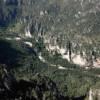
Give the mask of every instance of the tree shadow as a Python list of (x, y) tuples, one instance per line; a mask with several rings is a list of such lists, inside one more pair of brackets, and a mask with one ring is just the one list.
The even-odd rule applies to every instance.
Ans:
[(18, 64), (19, 60), (23, 53), (21, 51), (17, 50), (10, 45), (12, 44), (8, 42), (3, 40), (0, 40), (0, 64), (6, 64), (9, 68), (20, 65)]

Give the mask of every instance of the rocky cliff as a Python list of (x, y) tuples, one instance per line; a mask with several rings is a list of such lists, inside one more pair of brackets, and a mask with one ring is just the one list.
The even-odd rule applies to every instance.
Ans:
[[(41, 38), (46, 48), (49, 52), (53, 54), (57, 52), (62, 55), (62, 58), (67, 59), (67, 60), (79, 65), (84, 66), (89, 66), (100, 67), (100, 60), (99, 55), (100, 57), (99, 34), (100, 30), (99, 29), (100, 5), (100, 1), (98, 0), (93, 1), (93, 0), (66, 0), (57, 0), (59, 1), (53, 0), (40, 0), (42, 1), (36, 0), (1, 0), (1, 2), (0, 2), (2, 6), (0, 7), (1, 11), (0, 16), (1, 23), (0, 24), (1, 26), (5, 26), (2, 24), (6, 23), (8, 26), (7, 30), (14, 35), (13, 33), (18, 33), (16, 34), (20, 37), (15, 37), (17, 40), (21, 38), (26, 38), (32, 40), (39, 41), (40, 37)], [(25, 41), (26, 44), (32, 47), (32, 43), (29, 42), (31, 41)], [(13, 18), (13, 26), (11, 21)], [(11, 23), (10, 25), (8, 24)]]

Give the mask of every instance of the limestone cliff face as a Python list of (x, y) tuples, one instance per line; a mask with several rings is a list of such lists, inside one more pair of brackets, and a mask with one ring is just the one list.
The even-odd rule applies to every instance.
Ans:
[[(0, 5), (3, 5), (3, 6), (0, 7), (1, 10), (0, 15), (0, 22), (2, 22), (1, 26), (4, 23), (9, 23), (12, 19), (12, 17), (15, 21), (14, 26), (10, 28), (10, 32), (14, 32), (16, 33), (22, 38), (34, 39), (36, 41), (40, 40), (39, 39), (39, 38), (43, 39), (43, 41), (47, 50), (51, 53), (56, 51), (62, 55), (62, 58), (66, 58), (67, 60), (83, 66), (98, 66), (99, 68), (99, 60), (100, 52), (99, 39), (100, 27), (99, 29), (100, 23), (99, 19), (100, 15), (100, 1), (98, 0), (48, 0), (1, 0)], [(14, 7), (11, 11), (12, 6), (14, 6)], [(4, 12), (6, 10), (8, 13)]]
[(99, 100), (100, 98), (100, 90), (98, 89), (90, 89), (89, 94), (88, 100), (96, 100), (94, 99)]

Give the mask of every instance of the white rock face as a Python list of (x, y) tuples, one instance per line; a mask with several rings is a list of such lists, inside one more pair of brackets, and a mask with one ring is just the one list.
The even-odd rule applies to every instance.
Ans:
[[(66, 53), (66, 49), (62, 48), (61, 49), (58, 45), (56, 46), (49, 45), (49, 49), (48, 47), (49, 51), (57, 50), (55, 51), (57, 51), (61, 54), (63, 59), (67, 59), (70, 63), (70, 59), (69, 54), (64, 54)], [(77, 64), (81, 66), (85, 66), (86, 64), (86, 60), (82, 57), (81, 56), (81, 55), (76, 54), (72, 53), (72, 60), (74, 64)]]
[(31, 42), (26, 41), (25, 43), (24, 41), (25, 44), (31, 47), (33, 46)]
[(15, 36), (14, 40), (18, 41), (22, 39), (20, 37), (16, 37)]
[(15, 40), (17, 41), (22, 40), (20, 39), (22, 38), (18, 37), (13, 38), (9, 37), (4, 38), (7, 40)]
[(40, 53), (39, 58), (40, 60), (45, 63), (46, 61), (41, 55)]
[(62, 54), (66, 53), (66, 50), (64, 48), (60, 48), (62, 49), (59, 49), (60, 54)]
[(58, 69), (63, 70), (67, 69), (66, 68), (60, 65), (58, 65)]
[(63, 60), (64, 59), (68, 59), (66, 60), (70, 61), (69, 55), (67, 53), (66, 55), (62, 55)]
[(100, 68), (100, 58), (97, 58), (96, 61), (93, 62), (93, 66), (97, 68)]
[[(83, 50), (83, 56), (82, 56), (79, 54), (72, 53), (71, 58), (72, 58), (72, 62), (75, 64), (82, 66), (87, 66), (88, 63), (85, 57), (86, 57), (86, 54)], [(60, 48), (57, 44), (56, 46), (52, 46), (50, 43), (46, 48), (49, 52), (54, 51), (56, 51), (62, 55), (62, 58), (68, 60), (70, 63), (70, 58), (68, 52), (66, 55), (65, 52), (66, 54), (66, 49), (64, 48)], [(97, 68), (100, 68), (100, 58), (98, 59), (97, 60), (93, 62), (93, 66)]]
[(92, 91), (92, 89), (90, 89), (89, 94), (89, 100), (93, 100), (92, 94), (93, 96)]
[(58, 65), (50, 64), (50, 66), (57, 67), (57, 66)]
[(72, 61), (74, 61), (72, 62), (81, 66), (85, 66), (86, 64), (86, 60), (81, 57), (81, 55), (75, 55), (77, 56), (73, 57)]
[(43, 16), (44, 14), (44, 12), (42, 11), (40, 11), (40, 16)]
[(12, 38), (8, 37), (4, 38), (7, 40), (14, 40)]
[[(84, 60), (83, 56), (82, 58), (81, 55), (78, 55), (73, 53), (72, 56), (72, 61), (73, 63), (81, 66), (85, 66), (87, 62), (85, 58)], [(70, 62), (69, 54), (65, 54), (67, 55), (62, 55), (62, 58), (65, 59), (66, 59)]]
[(39, 59), (43, 62), (45, 62), (45, 59), (41, 56), (39, 56)]
[(49, 45), (49, 50), (52, 50), (50, 51), (55, 50), (59, 49), (59, 46), (55, 46)]
[(66, 49), (62, 48), (61, 49), (58, 45), (54, 46), (53, 46), (49, 44), (49, 46), (47, 48), (48, 51), (57, 51), (61, 54), (64, 54), (66, 51)]
[(32, 36), (29, 30), (26, 30), (25, 33), (25, 37), (30, 38), (32, 38)]

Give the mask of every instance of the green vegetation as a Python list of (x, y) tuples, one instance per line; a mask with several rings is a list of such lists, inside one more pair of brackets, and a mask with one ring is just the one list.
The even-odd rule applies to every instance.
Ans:
[[(56, 85), (59, 92), (60, 92), (59, 96), (60, 95), (64, 98), (69, 98), (73, 100), (73, 98), (84, 97), (82, 96), (87, 96), (88, 93), (91, 87), (95, 87), (97, 88), (100, 78), (96, 75), (100, 73), (100, 71), (97, 69), (93, 69), (85, 70), (84, 68), (80, 68), (79, 66), (72, 64), (71, 65), (68, 61), (61, 58), (61, 55), (57, 54), (57, 53), (54, 55), (50, 55), (43, 47), (41, 43), (43, 42), (38, 43), (37, 42), (35, 46), (37, 49), (38, 53), (42, 51), (42, 56), (50, 63), (44, 63), (39, 59), (37, 53), (36, 55), (33, 53), (27, 51), (30, 51), (25, 44), (22, 43), (24, 42), (18, 42), (13, 40), (11, 41), (6, 41), (3, 39), (1, 39), (0, 42), (1, 45), (0, 50), (3, 52), (0, 52), (3, 56), (4, 58), (4, 54), (9, 55), (7, 56), (11, 58), (6, 59), (2, 62), (3, 59), (1, 57), (0, 63), (4, 63), (7, 65), (8, 69), (10, 68), (10, 70), (16, 78), (16, 79), (20, 81), (20, 80), (25, 79), (23, 80), (29, 81), (34, 80), (35, 75), (38, 74), (42, 75), (44, 78), (44, 76), (48, 77), (52, 80), (53, 80)], [(47, 98), (49, 96), (49, 99), (54, 97), (52, 96), (50, 97), (49, 95), (53, 95), (51, 93), (50, 91), (46, 91), (44, 94), (44, 97), (46, 94)], [(66, 67), (66, 70), (62, 70), (58, 69), (58, 65), (60, 65)], [(13, 70), (12, 67), (12, 60), (13, 62), (15, 58), (14, 66), (13, 64)], [(41, 80), (37, 78), (35, 79), (40, 82), (37, 83), (41, 83)], [(49, 64), (53, 64), (57, 66), (52, 66)], [(34, 95), (36, 95), (35, 91), (33, 90)], [(8, 65), (8, 60), (11, 61)], [(48, 81), (48, 78), (46, 78), (45, 81)], [(34, 50), (34, 48), (30, 48), (33, 50)], [(2, 69), (1, 72), (0, 70), (1, 74), (2, 74)], [(13, 56), (15, 57), (11, 57), (11, 55)], [(35, 43), (35, 42), (36, 41), (32, 42)], [(7, 51), (7, 52), (5, 51), (6, 49)], [(17, 59), (17, 63), (16, 61)]]
[[(99, 4), (99, 0), (94, 1), (90, 0), (4, 0), (0, 0), (0, 65), (0, 89), (4, 88), (4, 92), (0, 91), (0, 96), (6, 97), (2, 100), (16, 100), (20, 100), (20, 97), (22, 97), (22, 100), (84, 100), (88, 95), (90, 88), (96, 89), (96, 88), (100, 87), (100, 69), (94, 68), (86, 69), (84, 68), (69, 62), (61, 57), (61, 55), (56, 51), (48, 52), (45, 47), (49, 44), (55, 46), (57, 45), (62, 48), (65, 48), (67, 54), (69, 51), (70, 61), (72, 53), (84, 55), (83, 54), (84, 51), (86, 54), (86, 60), (91, 63), (90, 67), (92, 67), (92, 55), (95, 59), (100, 57), (100, 27), (99, 29), (100, 24), (99, 20), (100, 15), (100, 11), (98, 10)], [(12, 86), (15, 92), (14, 97), (10, 96), (13, 94), (12, 90), (7, 89), (10, 87), (9, 82), (5, 85), (3, 80), (5, 79), (4, 76), (8, 76), (12, 77), (13, 75), (13, 80), (10, 80), (11, 84), (13, 81), (15, 86)], [(25, 37), (25, 32), (29, 31), (32, 36), (31, 38)], [(23, 42), (31, 42), (34, 47), (30, 47)], [(44, 62), (38, 58), (39, 53), (46, 61)], [(23, 86), (26, 84), (28, 84), (26, 88), (25, 87), (19, 88), (19, 86)], [(17, 37), (21, 38), (21, 40), (13, 40)], [(59, 65), (65, 68), (66, 69), (59, 69)], [(50, 41), (47, 45), (44, 41)], [(6, 66), (4, 71), (2, 64)], [(11, 40), (7, 40), (10, 36)], [(16, 90), (16, 86), (18, 86), (18, 90)], [(9, 77), (6, 78), (9, 80)], [(3, 93), (6, 92), (6, 96), (5, 93)]]

